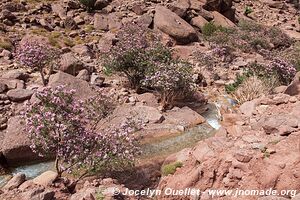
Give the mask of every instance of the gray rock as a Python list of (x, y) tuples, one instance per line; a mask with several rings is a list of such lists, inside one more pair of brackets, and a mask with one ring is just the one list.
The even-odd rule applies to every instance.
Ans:
[(52, 4), (51, 7), (52, 7), (52, 11), (58, 15), (62, 20), (66, 19), (67, 15), (67, 12), (63, 5), (59, 4)]
[(25, 71), (21, 70), (11, 70), (7, 72), (3, 75), (2, 74), (2, 78), (7, 79), (17, 79), (25, 81), (29, 78), (29, 76)]
[(14, 90), (9, 90), (7, 93), (7, 95), (11, 101), (15, 102), (19, 102), (27, 100), (31, 98), (31, 96), (35, 93), (31, 90), (21, 89), (12, 89)]
[(14, 175), (12, 179), (10, 180), (9, 181), (3, 188), (5, 190), (10, 190), (14, 189), (18, 187), (24, 182), (25, 182), (26, 177), (25, 174), (19, 173), (15, 175)]
[(58, 73), (51, 75), (49, 81), (48, 86), (53, 87), (55, 87), (61, 85), (65, 85), (67, 89), (74, 89), (76, 90), (75, 97), (81, 99), (85, 99), (90, 97), (95, 96), (95, 91), (90, 87), (89, 83), (85, 81), (68, 74), (62, 72), (58, 72)]
[(99, 87), (103, 86), (103, 84), (105, 80), (105, 78), (104, 77), (100, 77), (100, 76), (94, 73), (91, 75), (91, 84), (95, 85)]
[(79, 71), (78, 75), (76, 77), (78, 78), (89, 82), (90, 78), (90, 74), (89, 74), (88, 70), (84, 69), (80, 71)]
[(103, 14), (95, 14), (94, 17), (94, 27), (96, 30), (100, 30), (107, 31), (109, 30), (109, 27), (108, 16)]
[(79, 45), (77, 45), (72, 48), (72, 51), (80, 55), (81, 56), (86, 56), (93, 57), (93, 54), (91, 50), (87, 45), (81, 44)]
[(74, 54), (70, 52), (70, 53), (63, 54), (61, 57), (60, 64), (60, 68), (58, 68), (62, 71), (75, 76), (76, 75), (77, 75), (80, 70), (84, 69), (84, 64), (73, 55)]

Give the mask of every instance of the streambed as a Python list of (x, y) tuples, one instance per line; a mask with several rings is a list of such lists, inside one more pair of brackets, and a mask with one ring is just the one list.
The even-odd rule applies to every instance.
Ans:
[[(220, 113), (218, 109), (218, 103), (212, 103), (207, 105), (207, 111), (200, 114), (206, 119), (206, 123), (201, 124), (195, 127), (189, 129), (181, 133), (165, 139), (148, 144), (144, 144), (142, 147), (143, 155), (142, 153), (141, 159), (154, 157), (155, 155), (166, 156), (173, 153), (177, 152), (185, 148), (190, 147), (194, 145), (201, 140), (213, 136), (216, 130), (220, 128)], [(0, 176), (0, 188), (10, 179), (12, 175), (19, 173), (24, 173), (28, 179), (34, 178), (44, 172), (49, 170), (54, 169), (54, 161), (25, 165), (10, 169), (12, 174)]]

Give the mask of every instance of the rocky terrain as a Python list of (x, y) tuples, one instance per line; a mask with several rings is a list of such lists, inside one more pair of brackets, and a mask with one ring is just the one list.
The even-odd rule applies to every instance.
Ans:
[[(0, 199), (6, 200), (23, 199), (47, 200), (58, 199), (84, 200), (115, 199), (149, 199), (153, 197), (116, 195), (114, 190), (155, 188), (163, 191), (167, 188), (181, 189), (190, 188), (197, 188), (204, 192), (201, 196), (157, 196), (156, 199), (234, 199), (230, 196), (212, 197), (206, 192), (210, 189), (267, 189), (272, 188), (278, 190), (291, 189), (300, 191), (300, 76), (299, 72), (288, 81), (278, 82), (269, 77), (267, 87), (263, 80), (254, 79), (240, 85), (239, 80), (253, 65), (273, 66), (276, 61), (284, 58), (283, 67), (292, 65), (294, 70), (300, 70), (300, 28), (299, 3), (279, 0), (254, 1), (224, 0), (97, 0), (91, 12), (87, 12), (84, 6), (77, 0), (12, 0), (1, 0), (0, 5), (0, 174), (10, 174), (2, 187), (0, 175)], [(75, 98), (82, 100), (92, 97), (100, 91), (111, 94), (117, 99), (117, 106), (108, 121), (103, 122), (100, 128), (112, 125), (118, 126), (125, 118), (142, 119), (147, 124), (137, 134), (144, 149), (144, 155), (137, 159), (136, 167), (124, 172), (84, 178), (75, 185), (73, 177), (58, 178), (58, 174), (53, 171), (47, 171), (31, 180), (22, 173), (11, 175), (11, 170), (16, 166), (50, 160), (40, 157), (30, 149), (31, 142), (20, 114), (27, 107), (26, 103), (36, 102), (36, 92), (44, 88), (43, 81), (38, 70), (26, 67), (17, 61), (17, 50), (20, 45), (33, 40), (49, 45), (55, 49), (54, 61), (45, 71), (48, 87), (53, 88), (60, 85), (76, 90)], [(193, 99), (185, 99), (170, 109), (166, 109), (162, 106), (160, 98), (152, 92), (139, 92), (129, 87), (127, 82), (122, 74), (116, 73), (112, 75), (107, 74), (101, 58), (113, 48), (118, 41), (117, 34), (129, 23), (136, 23), (147, 27), (160, 37), (161, 43), (172, 50), (173, 56), (187, 61), (193, 65), (191, 82), (197, 86)], [(295, 196), (288, 195), (277, 197), (242, 196), (237, 199), (300, 199), (299, 194)], [(215, 112), (222, 127), (214, 131), (207, 113)], [(169, 173), (164, 173), (164, 166), (173, 166), (175, 162), (180, 164)], [(228, 95), (233, 99), (228, 102)], [(195, 129), (199, 135), (194, 136)]]

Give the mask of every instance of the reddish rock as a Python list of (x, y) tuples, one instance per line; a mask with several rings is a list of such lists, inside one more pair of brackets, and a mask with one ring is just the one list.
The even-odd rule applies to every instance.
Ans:
[(41, 158), (36, 155), (30, 148), (31, 141), (28, 137), (28, 133), (25, 129), (25, 123), (21, 118), (20, 116), (16, 116), (11, 118), (8, 120), (8, 126), (1, 145), (0, 146), (1, 151), (2, 151), (5, 158), (9, 165), (13, 165), (21, 163), (39, 160), (41, 160)]
[(292, 96), (299, 95), (300, 95), (300, 72), (298, 72), (295, 77), (293, 81), (286, 89), (284, 93)]
[(177, 42), (185, 44), (193, 42), (198, 40), (198, 37), (194, 28), (176, 14), (170, 10), (165, 7), (161, 6), (157, 6), (155, 10), (154, 22), (154, 26), (163, 32), (169, 35), (174, 38)]
[(49, 83), (48, 85), (51, 87), (55, 87), (61, 85), (65, 85), (67, 89), (72, 89), (76, 90), (75, 97), (77, 98), (84, 99), (89, 98), (95, 95), (96, 94), (95, 92), (89, 84), (89, 83), (81, 79), (75, 77), (69, 74), (63, 73), (64, 72), (59, 72), (50, 76)]
[(212, 13), (214, 17), (213, 21), (215, 25), (224, 27), (229, 28), (235, 27), (236, 25), (231, 21), (221, 14), (219, 12), (213, 11)]

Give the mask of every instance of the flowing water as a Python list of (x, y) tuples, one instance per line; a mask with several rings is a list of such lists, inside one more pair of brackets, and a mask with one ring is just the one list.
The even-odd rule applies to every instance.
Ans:
[[(143, 145), (142, 148), (143, 153), (142, 158), (148, 158), (152, 156), (158, 155), (162, 156), (177, 152), (185, 148), (190, 147), (194, 145), (199, 141), (212, 136), (216, 130), (220, 128), (220, 114), (218, 109), (219, 105), (218, 103), (207, 104), (207, 111), (200, 114), (205, 118), (207, 123), (201, 124), (193, 128), (191, 128), (181, 133), (158, 141)], [(46, 171), (54, 168), (54, 162), (52, 161), (50, 162), (46, 162), (35, 164), (25, 165), (11, 169), (11, 174), (9, 175), (0, 176), (0, 187), (4, 185), (11, 177), (13, 175), (19, 173), (24, 173), (29, 180), (37, 176)]]

